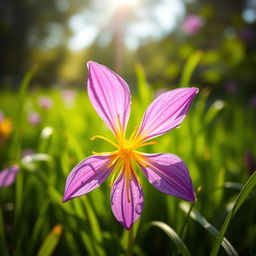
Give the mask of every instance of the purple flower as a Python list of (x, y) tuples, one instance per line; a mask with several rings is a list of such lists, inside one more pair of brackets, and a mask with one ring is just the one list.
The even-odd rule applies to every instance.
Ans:
[(230, 94), (235, 94), (238, 90), (238, 84), (234, 81), (228, 81), (225, 85), (225, 90), (227, 94), (232, 95)]
[(17, 172), (18, 172), (20, 168), (19, 167), (18, 165), (14, 165), (7, 168), (6, 168), (0, 172), (0, 187), (4, 187), (12, 185), (16, 179)]
[(249, 44), (250, 44), (254, 42), (255, 42), (256, 36), (255, 32), (251, 29), (249, 28), (244, 27), (246, 28), (244, 28), (238, 32), (240, 33), (239, 34), (240, 38)]
[(4, 114), (1, 110), (0, 113), (0, 124), (4, 119)]
[(183, 31), (187, 34), (191, 35), (195, 34), (200, 30), (203, 25), (203, 20), (200, 16), (194, 15), (191, 15), (187, 16), (183, 23)]
[(113, 213), (116, 218), (126, 229), (130, 229), (133, 224), (141, 215), (143, 208), (144, 197), (140, 180), (133, 165), (134, 162), (140, 167), (144, 175), (153, 186), (162, 192), (191, 202), (195, 201), (195, 197), (193, 187), (186, 164), (176, 155), (164, 153), (162, 154), (146, 154), (138, 151), (138, 148), (156, 143), (148, 140), (161, 135), (177, 127), (184, 119), (194, 98), (198, 92), (198, 88), (181, 88), (165, 92), (159, 96), (150, 104), (145, 113), (143, 119), (139, 128), (135, 128), (129, 139), (126, 139), (125, 132), (130, 113), (131, 96), (129, 88), (125, 81), (115, 73), (104, 66), (93, 62), (89, 62), (88, 94), (91, 102), (96, 111), (110, 129), (114, 135), (116, 140), (115, 142), (109, 139), (99, 135), (92, 137), (107, 141), (117, 149), (113, 152), (97, 153), (85, 159), (76, 166), (74, 168), (69, 175), (66, 182), (64, 197), (63, 202), (85, 194), (101, 185), (107, 178), (112, 173), (110, 181), (111, 191), (111, 205)]
[(48, 110), (48, 109), (52, 108), (53, 104), (53, 102), (51, 98), (47, 96), (40, 96), (38, 99), (38, 105), (44, 109)]
[(39, 124), (41, 122), (41, 118), (39, 114), (36, 112), (30, 112), (28, 115), (28, 119), (30, 124), (35, 125)]
[(31, 149), (27, 149), (23, 151), (22, 152), (22, 158), (24, 158), (24, 157), (33, 155), (35, 152), (35, 150)]
[(255, 95), (251, 97), (249, 101), (249, 104), (252, 106), (250, 107), (256, 108), (256, 95)]
[(245, 168), (247, 172), (251, 175), (256, 169), (256, 162), (254, 158), (251, 150), (246, 150), (244, 156)]
[(62, 98), (64, 102), (73, 104), (75, 100), (76, 96), (76, 91), (69, 89), (65, 89), (67, 90), (63, 90), (62, 93)]

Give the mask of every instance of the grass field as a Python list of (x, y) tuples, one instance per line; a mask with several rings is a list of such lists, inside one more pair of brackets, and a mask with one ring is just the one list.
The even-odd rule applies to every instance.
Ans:
[[(50, 90), (28, 90), (32, 73), (27, 73), (18, 92), (3, 90), (0, 96), (0, 109), (12, 125), (6, 133), (1, 135), (0, 146), (0, 162), (2, 169), (15, 164), (21, 166), (13, 185), (1, 188), (0, 195), (0, 255), (38, 255), (42, 256), (53, 255), (131, 255), (131, 246), (135, 255), (222, 255), (256, 255), (256, 222), (255, 191), (256, 177), (249, 155), (256, 155), (255, 140), (255, 129), (256, 119), (255, 110), (244, 100), (224, 97), (220, 99), (213, 95), (209, 89), (200, 88), (200, 92), (193, 102), (191, 109), (181, 126), (156, 139), (158, 144), (145, 147), (144, 152), (168, 152), (180, 156), (188, 166), (198, 200), (192, 204), (159, 192), (140, 174), (145, 196), (144, 211), (139, 221), (134, 226), (132, 231), (127, 231), (115, 220), (110, 207), (110, 189), (107, 182), (94, 191), (84, 196), (62, 203), (66, 178), (74, 166), (83, 159), (91, 155), (93, 151), (99, 152), (113, 150), (105, 141), (89, 139), (94, 135), (113, 136), (92, 107), (85, 90), (70, 91)], [(145, 109), (152, 100), (155, 92), (147, 85), (143, 72), (137, 71), (138, 85), (133, 91), (132, 110), (127, 133), (130, 134), (135, 126), (139, 125)], [(47, 96), (52, 100), (47, 106), (40, 105), (40, 96)], [(32, 112), (36, 113), (39, 120), (33, 122), (29, 118)], [(133, 240), (129, 241), (129, 232), (133, 232)], [(222, 241), (223, 236), (227, 237)]]

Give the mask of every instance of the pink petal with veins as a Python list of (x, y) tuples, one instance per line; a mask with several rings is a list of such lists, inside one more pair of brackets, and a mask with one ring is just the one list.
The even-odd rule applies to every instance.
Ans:
[(128, 86), (124, 80), (112, 71), (106, 67), (97, 63), (89, 61), (88, 64), (88, 94), (91, 102), (93, 106), (98, 114), (103, 120), (115, 135), (119, 132), (120, 125), (119, 124), (119, 118), (123, 130), (125, 130), (129, 118), (130, 112), (130, 91)]
[(194, 191), (190, 176), (186, 165), (183, 160), (175, 155), (171, 154), (143, 154), (143, 155), (148, 163), (148, 167), (141, 166), (142, 171), (150, 183), (156, 188), (160, 191), (169, 195), (175, 196), (190, 202), (194, 202), (196, 200), (195, 198)]
[(121, 173), (115, 182), (112, 189), (111, 194), (111, 205), (113, 213), (116, 218), (126, 229), (130, 229), (140, 216), (142, 212), (144, 199), (143, 192), (141, 186), (138, 182), (136, 177), (133, 174), (132, 180), (127, 182), (126, 179), (130, 179), (123, 173)]
[(107, 168), (110, 163), (110, 155), (101, 155), (99, 156), (92, 156), (87, 158), (81, 162), (76, 166), (73, 169), (69, 175), (66, 182), (64, 197), (63, 202), (71, 199), (85, 194), (93, 190), (98, 187), (104, 182), (111, 172), (114, 166)]
[(179, 88), (163, 93), (159, 96), (150, 104), (145, 113), (141, 124), (137, 136), (141, 136), (144, 140), (148, 140), (155, 137), (159, 136), (179, 126), (186, 116), (191, 104), (193, 99), (199, 91), (198, 88)]
[(11, 185), (15, 182), (17, 174), (19, 170), (20, 169), (18, 165), (14, 165), (7, 168), (6, 168), (0, 172), (0, 187), (10, 186)]

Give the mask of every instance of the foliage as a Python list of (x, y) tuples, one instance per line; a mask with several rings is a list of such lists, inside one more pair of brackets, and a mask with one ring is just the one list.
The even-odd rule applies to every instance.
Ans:
[[(0, 227), (1, 255), (67, 255), (124, 255), (127, 249), (127, 233), (113, 218), (109, 204), (109, 188), (107, 183), (87, 195), (62, 203), (65, 180), (72, 167), (84, 158), (90, 155), (92, 151), (109, 151), (109, 145), (99, 140), (91, 141), (89, 138), (96, 134), (111, 136), (110, 132), (96, 114), (90, 104), (88, 97), (84, 91), (72, 91), (70, 98), (64, 97), (67, 91), (52, 90), (47, 92), (42, 90), (26, 91), (32, 73), (25, 75), (18, 98), (12, 91), (2, 91), (0, 98), (0, 108), (12, 121), (14, 125), (10, 137), (0, 139), (0, 162), (2, 167), (17, 163), (21, 166), (15, 184), (9, 187), (1, 188), (0, 195)], [(211, 253), (216, 235), (219, 246), (225, 233), (225, 238), (222, 244), (226, 251), (234, 252), (233, 249), (242, 255), (249, 255), (256, 252), (255, 242), (255, 193), (253, 189), (255, 184), (255, 174), (241, 190), (253, 169), (246, 169), (245, 152), (250, 150), (255, 157), (256, 152), (253, 139), (255, 123), (255, 109), (238, 101), (228, 98), (224, 101), (214, 100), (210, 91), (202, 88), (182, 126), (159, 138), (157, 145), (150, 145), (149, 152), (171, 152), (183, 158), (187, 164), (197, 193), (197, 201), (190, 210), (183, 205), (179, 199), (163, 195), (151, 186), (141, 177), (145, 194), (145, 207), (141, 219), (134, 227), (134, 255), (177, 255), (179, 251), (186, 255), (205, 255)], [(133, 98), (132, 107), (134, 111), (128, 126), (128, 134), (139, 123), (146, 107), (153, 97), (152, 88), (148, 84), (143, 67), (137, 64), (136, 69), (138, 81), (138, 96)], [(39, 105), (39, 98), (43, 95), (47, 95), (54, 101), (48, 110)], [(27, 117), (30, 111), (35, 111), (42, 117), (38, 124), (30, 123)], [(190, 81), (190, 75), (185, 74), (186, 80)], [(220, 256), (226, 252), (221, 248)], [(145, 229), (153, 224), (155, 228)], [(159, 228), (166, 232), (168, 236), (161, 232)], [(31, 152), (25, 156), (26, 150)], [(200, 225), (195, 224), (193, 220), (197, 221)], [(208, 235), (209, 231), (213, 236)]]

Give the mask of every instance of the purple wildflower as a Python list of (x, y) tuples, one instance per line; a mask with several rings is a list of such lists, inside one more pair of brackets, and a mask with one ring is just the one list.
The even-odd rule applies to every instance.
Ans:
[(235, 94), (238, 90), (238, 84), (234, 81), (228, 81), (225, 85), (225, 90), (227, 94), (232, 95), (230, 94)]
[(189, 173), (185, 163), (178, 156), (171, 154), (147, 154), (137, 151), (139, 148), (147, 145), (156, 144), (156, 142), (147, 142), (148, 140), (161, 135), (177, 127), (184, 119), (194, 98), (198, 92), (198, 88), (181, 88), (165, 92), (159, 96), (150, 104), (145, 113), (143, 119), (139, 128), (135, 128), (129, 139), (125, 139), (125, 132), (130, 113), (130, 91), (128, 86), (124, 80), (112, 71), (102, 65), (93, 62), (89, 62), (88, 94), (91, 102), (96, 111), (110, 129), (115, 136), (116, 142), (102, 136), (97, 135), (92, 138), (103, 139), (111, 144), (117, 149), (113, 152), (97, 153), (85, 159), (76, 166), (74, 168), (69, 175), (66, 182), (64, 197), (63, 202), (85, 194), (101, 185), (113, 171), (110, 183), (111, 189), (111, 205), (113, 213), (116, 218), (126, 229), (130, 229), (135, 222), (141, 215), (143, 208), (144, 197), (140, 180), (133, 165), (134, 161), (140, 167), (144, 175), (152, 185), (162, 192), (191, 202), (195, 201), (195, 197), (193, 187)]
[(253, 44), (251, 43), (255, 42), (256, 36), (255, 32), (251, 29), (246, 27), (244, 28), (243, 29), (239, 31), (239, 34), (240, 38), (249, 44)]
[(62, 93), (62, 98), (64, 102), (73, 104), (75, 100), (76, 96), (76, 91), (69, 89), (65, 89), (67, 90), (63, 90)]
[(36, 112), (30, 112), (28, 115), (28, 120), (30, 124), (35, 125), (39, 124), (41, 122), (41, 118), (39, 114)]
[(256, 162), (254, 158), (251, 150), (246, 150), (244, 156), (245, 168), (247, 172), (251, 175), (256, 169)]
[(64, 102), (65, 106), (65, 107), (70, 108), (72, 108), (74, 106), (75, 102), (76, 95), (76, 91), (75, 91), (71, 89), (65, 89), (67, 90), (63, 90), (61, 94), (63, 102)]
[(22, 152), (22, 158), (33, 155), (35, 152), (35, 150), (31, 149), (27, 149), (23, 151)]
[(53, 102), (51, 98), (47, 96), (40, 96), (38, 99), (38, 105), (44, 109), (47, 110), (52, 108), (53, 104)]
[(195, 34), (200, 30), (203, 25), (203, 21), (202, 17), (201, 17), (197, 15), (188, 15), (184, 21), (183, 25), (183, 29), (185, 33), (191, 35)]
[(256, 108), (256, 95), (255, 95), (251, 97), (249, 101), (249, 104), (252, 106), (250, 107)]
[(0, 124), (4, 119), (4, 114), (1, 110), (0, 113)]
[(12, 185), (16, 179), (16, 176), (19, 170), (20, 169), (18, 165), (13, 165), (7, 168), (6, 168), (0, 172), (0, 187), (4, 187)]

